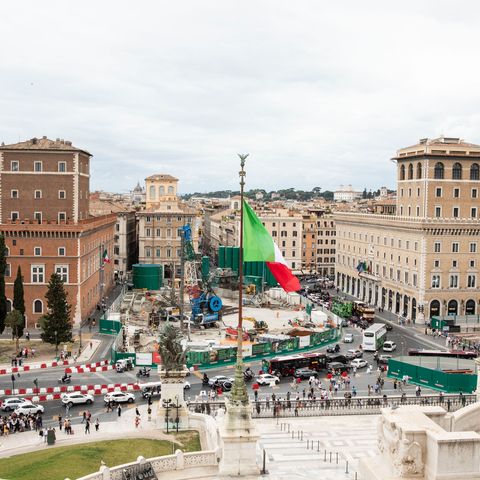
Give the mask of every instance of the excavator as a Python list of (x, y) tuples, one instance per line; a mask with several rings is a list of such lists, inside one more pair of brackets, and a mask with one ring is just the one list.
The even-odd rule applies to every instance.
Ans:
[[(242, 338), (243, 341), (252, 340), (257, 334), (267, 333), (269, 329), (268, 325), (265, 321), (261, 320), (257, 320), (252, 317), (242, 317), (242, 321), (245, 322), (245, 321), (253, 323), (253, 329), (243, 329)], [(238, 335), (238, 328), (228, 327), (225, 332), (226, 336), (232, 339), (237, 339)]]

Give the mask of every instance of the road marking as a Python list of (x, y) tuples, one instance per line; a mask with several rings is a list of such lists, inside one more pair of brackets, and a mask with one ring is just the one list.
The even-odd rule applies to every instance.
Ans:
[(105, 358), (106, 355), (108, 351), (109, 351), (114, 340), (113, 338), (111, 341), (107, 342), (107, 346), (105, 348), (102, 352), (101, 354), (101, 358)]

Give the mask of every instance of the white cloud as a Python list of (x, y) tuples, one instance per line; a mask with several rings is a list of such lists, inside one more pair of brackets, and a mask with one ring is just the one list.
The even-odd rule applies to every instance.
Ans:
[(28, 1), (4, 4), (1, 23), (0, 102), (1, 139), (7, 143), (43, 135), (68, 139), (93, 153), (92, 187), (122, 192), (152, 173), (170, 173), (179, 177), (182, 192), (238, 188), (236, 152), (249, 152), (247, 187), (335, 188), (340, 183), (353, 183), (357, 188), (395, 185), (394, 169), (389, 160), (396, 150), (426, 136), (457, 135), (480, 144), (476, 17), (480, 12), (478, 2), (464, 1), (461, 10), (453, 8), (456, 4), (442, 0), (417, 2), (354, 1), (245, 1), (239, 2), (184, 0), (180, 2), (154, 1), (133, 2), (106, 0), (100, 2)]

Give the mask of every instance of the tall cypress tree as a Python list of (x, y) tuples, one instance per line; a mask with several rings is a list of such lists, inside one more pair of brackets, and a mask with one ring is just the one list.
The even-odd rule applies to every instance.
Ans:
[(7, 313), (7, 300), (5, 292), (5, 276), (7, 264), (6, 259), (6, 248), (4, 236), (3, 234), (0, 234), (0, 334), (4, 332), (5, 326), (5, 320)]
[(67, 294), (65, 290), (64, 285), (59, 275), (55, 273), (50, 278), (47, 292), (45, 296), (47, 300), (48, 313), (42, 317), (41, 324), (43, 331), (41, 335), (42, 340), (53, 345), (72, 341), (72, 324), (70, 319), (71, 307), (67, 301)]
[(24, 288), (23, 285), (23, 279), (20, 266), (18, 266), (17, 275), (14, 284), (14, 291), (13, 308), (22, 314), (23, 318), (25, 314)]

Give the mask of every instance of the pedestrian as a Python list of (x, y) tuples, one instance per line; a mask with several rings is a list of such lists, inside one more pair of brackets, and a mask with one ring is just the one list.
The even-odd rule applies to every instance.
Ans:
[(135, 418), (135, 428), (138, 428), (140, 423), (140, 418), (141, 417), (137, 416)]
[(65, 407), (66, 416), (68, 416), (70, 407), (69, 407), (68, 403)]
[(255, 390), (254, 393), (255, 402), (259, 401), (258, 400), (258, 390)]
[(83, 411), (82, 419), (81, 423), (82, 423), (86, 422), (87, 418), (87, 412), (85, 411)]
[(354, 398), (357, 394), (357, 391), (355, 387), (356, 386), (352, 386), (352, 394)]
[(99, 430), (99, 424), (100, 426), (99, 420), (100, 419), (96, 418), (95, 425), (95, 431), (98, 432)]
[(30, 341), (30, 335), (28, 331), (25, 333), (26, 340), (29, 341)]
[(147, 410), (148, 418), (149, 423), (151, 420), (151, 416), (152, 410), (150, 406), (149, 406)]
[(395, 379), (393, 383), (393, 387), (395, 391), (397, 388), (397, 380)]
[(90, 340), (89, 346), (90, 344), (90, 349), (93, 349), (93, 344)]
[(137, 406), (135, 412), (137, 417), (138, 415), (140, 418), (140, 413), (138, 408)]
[(58, 416), (59, 428), (60, 432), (62, 429), (62, 424), (63, 426), (62, 420), (62, 416), (60, 413)]
[(122, 411), (121, 405), (118, 405), (117, 410), (118, 417), (121, 417)]
[(86, 420), (85, 427), (85, 434), (90, 434), (90, 421), (88, 420)]

